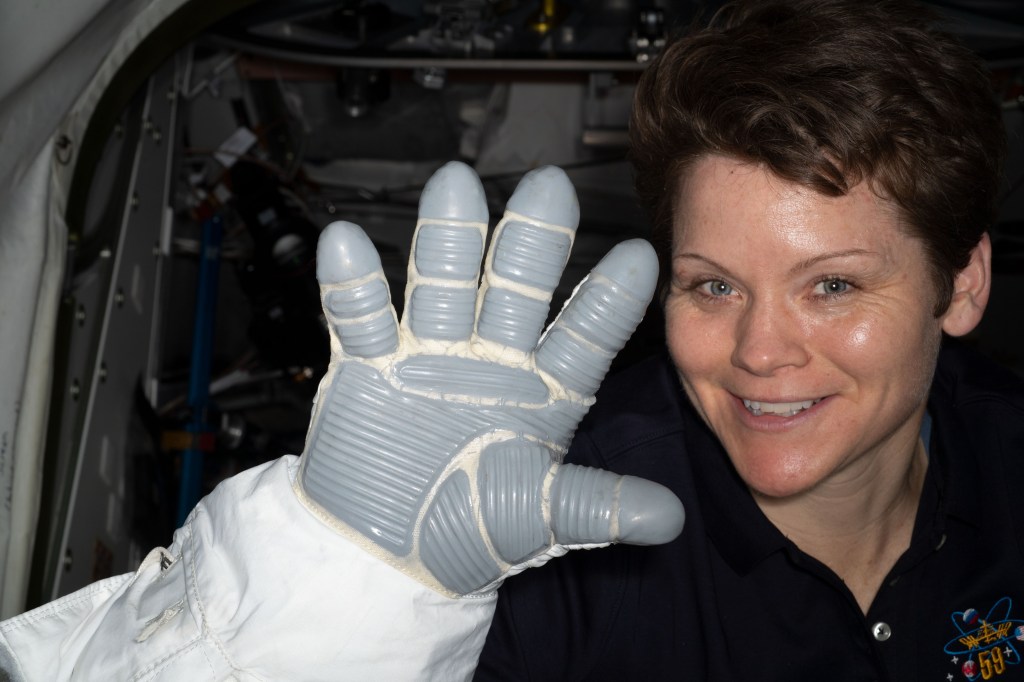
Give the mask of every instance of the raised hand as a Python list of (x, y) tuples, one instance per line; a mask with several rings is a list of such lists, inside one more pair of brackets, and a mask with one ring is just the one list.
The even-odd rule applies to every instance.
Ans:
[(560, 462), (609, 365), (640, 321), (657, 282), (657, 258), (644, 240), (627, 241), (614, 248), (582, 282), (551, 327), (541, 334), (553, 293), (571, 248), (579, 214), (574, 189), (562, 170), (549, 166), (527, 174), (509, 201), (486, 259), (482, 280), (479, 273), (488, 220), (484, 191), (472, 169), (454, 162), (437, 171), (422, 192), (402, 321), (397, 321), (377, 253), (363, 231), (352, 223), (334, 222), (320, 236), (317, 271), (324, 310), (331, 329), (331, 363), (318, 391), (297, 486), (308, 506), (366, 550), (440, 592), (455, 596), (488, 591), (509, 575), (575, 548), (619, 542), (656, 544), (672, 540), (682, 529), (684, 509), (672, 493), (655, 483)]

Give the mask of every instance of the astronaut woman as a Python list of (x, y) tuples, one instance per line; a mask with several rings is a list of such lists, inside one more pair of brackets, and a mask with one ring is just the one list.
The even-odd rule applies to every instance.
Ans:
[(905, 2), (742, 2), (721, 12), (710, 28), (671, 44), (639, 84), (630, 139), (638, 192), (652, 212), (665, 281), (662, 292), (669, 357), (607, 381), (573, 445), (570, 459), (667, 484), (687, 506), (687, 527), (674, 543), (652, 548), (621, 547), (572, 556), (505, 585), (479, 679), (923, 679), (1023, 679), (1024, 529), (1012, 502), (1024, 483), (1024, 395), (1018, 382), (944, 338), (962, 336), (978, 325), (989, 295), (991, 247), (1003, 145), (1001, 119), (985, 72), (968, 51), (935, 31), (929, 14)]

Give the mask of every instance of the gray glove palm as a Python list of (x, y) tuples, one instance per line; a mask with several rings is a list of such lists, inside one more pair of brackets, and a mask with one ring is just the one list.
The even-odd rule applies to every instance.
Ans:
[(437, 591), (455, 596), (487, 591), (512, 574), (572, 549), (621, 542), (652, 544), (671, 541), (682, 529), (683, 507), (667, 489), (647, 481), (559, 463), (612, 360), (638, 324), (655, 288), (658, 263), (650, 245), (638, 239), (618, 245), (584, 280), (552, 326), (542, 335), (551, 297), (567, 259), (578, 220), (578, 208), (572, 184), (558, 168), (546, 167), (528, 174), (519, 185), (494, 236), (481, 279), (479, 273), (488, 219), (483, 189), (472, 170), (452, 162), (437, 172), (423, 191), (409, 272), (404, 316), (397, 322), (377, 253), (360, 227), (342, 221), (326, 227), (319, 240), (317, 273), (325, 312), (331, 328), (333, 360), (317, 394), (298, 483), (299, 492), (320, 516), (370, 552)]

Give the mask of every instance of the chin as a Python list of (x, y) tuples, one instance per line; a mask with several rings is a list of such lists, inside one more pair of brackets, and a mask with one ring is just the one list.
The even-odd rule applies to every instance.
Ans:
[(743, 481), (755, 496), (779, 500), (796, 497), (817, 487), (826, 478), (826, 472), (821, 470), (820, 461), (807, 461), (807, 455), (759, 455), (754, 462), (730, 455), (733, 464)]

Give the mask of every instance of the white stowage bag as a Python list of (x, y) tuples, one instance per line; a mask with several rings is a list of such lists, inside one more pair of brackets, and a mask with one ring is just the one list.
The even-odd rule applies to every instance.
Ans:
[(167, 550), (154, 549), (135, 573), (111, 578), (0, 624), (0, 668), (14, 680), (53, 682), (68, 680), (303, 680), (457, 680), (471, 677), (495, 607), (495, 595), (453, 600), (434, 591), (364, 552), (315, 518), (296, 498), (294, 488), (299, 459), (289, 456), (244, 472), (221, 484), (196, 507)]

